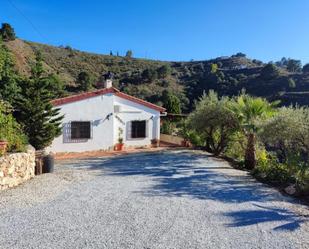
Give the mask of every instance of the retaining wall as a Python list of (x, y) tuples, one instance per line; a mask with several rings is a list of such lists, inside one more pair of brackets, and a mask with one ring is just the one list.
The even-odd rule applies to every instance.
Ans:
[(1, 190), (16, 186), (34, 177), (35, 173), (35, 149), (29, 146), (27, 152), (19, 153), (14, 153), (5, 155), (0, 158), (0, 190)]
[(184, 139), (182, 137), (170, 135), (164, 134), (161, 133), (160, 136), (160, 141), (171, 144), (182, 146), (183, 144)]

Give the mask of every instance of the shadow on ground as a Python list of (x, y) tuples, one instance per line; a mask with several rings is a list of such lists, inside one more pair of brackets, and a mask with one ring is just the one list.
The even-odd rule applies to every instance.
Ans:
[[(264, 185), (258, 183), (249, 176), (230, 176), (223, 173), (222, 170), (231, 168), (229, 166), (206, 155), (201, 153), (193, 153), (189, 151), (164, 151), (166, 152), (147, 153), (130, 155), (112, 158), (98, 158), (94, 159), (80, 160), (76, 163), (72, 163), (70, 167), (79, 168), (83, 168), (100, 171), (98, 174), (116, 176), (149, 176), (152, 184), (146, 189), (141, 190), (142, 194), (149, 196), (179, 196), (196, 199), (208, 200), (212, 200), (225, 203), (237, 203), (252, 202), (267, 203), (268, 201), (277, 200), (278, 196), (270, 193)], [(283, 209), (271, 208), (260, 206), (253, 204), (258, 210), (243, 210), (222, 214), (232, 219), (232, 223), (226, 226), (235, 227), (248, 226), (264, 222), (270, 222), (275, 221), (288, 222), (273, 229), (277, 230), (294, 230), (298, 228), (303, 221), (298, 216), (293, 213)]]
[(225, 216), (232, 218), (232, 222), (226, 226), (231, 227), (237, 227), (248, 226), (261, 223), (270, 222), (282, 222), (285, 223), (274, 228), (275, 231), (283, 231), (281, 230), (293, 231), (299, 228), (301, 224), (307, 220), (303, 216), (303, 218), (288, 210), (279, 208), (274, 208), (253, 204), (257, 209), (255, 210), (241, 210), (239, 211), (226, 213)]
[(106, 175), (129, 176), (134, 176), (141, 175), (150, 176), (153, 183), (151, 188), (143, 190), (145, 195), (176, 196), (186, 196), (192, 198), (217, 200), (216, 201), (238, 203), (250, 201), (267, 201), (274, 198), (266, 192), (260, 190), (261, 184), (257, 183), (249, 176), (235, 177), (226, 176), (217, 170), (226, 169), (230, 168), (223, 163), (213, 159), (204, 154), (193, 153), (189, 151), (173, 151), (171, 152), (147, 153), (124, 156), (112, 158), (101, 158), (82, 160), (72, 166), (80, 168), (88, 168), (94, 170), (102, 170), (102, 174)]

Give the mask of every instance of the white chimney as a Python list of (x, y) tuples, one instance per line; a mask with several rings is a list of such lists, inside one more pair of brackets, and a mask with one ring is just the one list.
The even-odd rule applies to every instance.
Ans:
[(106, 79), (104, 83), (104, 88), (111, 88), (112, 86), (112, 80), (110, 79)]

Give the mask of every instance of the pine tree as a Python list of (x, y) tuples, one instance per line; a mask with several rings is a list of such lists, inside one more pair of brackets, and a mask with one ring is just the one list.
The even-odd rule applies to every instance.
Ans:
[(4, 41), (16, 40), (16, 36), (14, 30), (10, 24), (6, 23), (2, 23), (2, 26), (0, 30), (0, 35)]
[(54, 138), (61, 134), (61, 121), (64, 117), (59, 115), (60, 109), (52, 107), (51, 101), (54, 97), (54, 94), (50, 91), (47, 80), (43, 77), (44, 72), (40, 58), (38, 56), (36, 63), (32, 70), (32, 76), (28, 79), (24, 79), (21, 85), (22, 89), (22, 92), (16, 103), (16, 113), (15, 115), (18, 121), (22, 124), (24, 131), (28, 137), (30, 144), (38, 150), (40, 150), (50, 145)]

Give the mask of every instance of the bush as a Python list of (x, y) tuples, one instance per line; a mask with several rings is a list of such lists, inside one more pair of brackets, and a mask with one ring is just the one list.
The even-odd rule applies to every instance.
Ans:
[(157, 70), (157, 71), (159, 78), (165, 78), (171, 74), (172, 70), (170, 66), (168, 65), (164, 65), (160, 67)]
[(260, 135), (263, 141), (268, 147), (268, 149), (276, 152), (279, 159), (284, 163), (287, 159), (287, 155), (290, 153), (303, 155), (303, 159), (308, 163), (309, 153), (309, 108), (299, 107), (294, 108), (290, 107), (284, 107), (271, 119), (262, 124), (263, 129)]
[(266, 80), (268, 80), (276, 78), (279, 76), (279, 69), (274, 64), (270, 63), (268, 63), (268, 64), (264, 66), (261, 72), (261, 77)]
[(2, 101), (0, 101), (0, 139), (5, 140), (8, 142), (8, 151), (11, 152), (17, 152), (24, 151), (27, 143), (27, 139), (23, 132), (22, 131), (21, 127), (16, 121), (13, 117), (12, 113), (12, 109), (10, 105), (6, 102)]
[(274, 158), (270, 158), (265, 162), (263, 163), (259, 162), (257, 166), (252, 172), (253, 175), (262, 180), (265, 181), (277, 184), (286, 184), (293, 181), (293, 177), (291, 175), (288, 167), (286, 164), (280, 163)]
[(158, 74), (157, 71), (151, 68), (147, 69), (145, 69), (142, 73), (142, 77), (143, 79), (148, 81), (152, 81), (158, 78)]
[(161, 133), (164, 134), (172, 135), (175, 130), (176, 126), (176, 124), (175, 123), (169, 120), (164, 120), (162, 125), (161, 128)]

